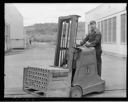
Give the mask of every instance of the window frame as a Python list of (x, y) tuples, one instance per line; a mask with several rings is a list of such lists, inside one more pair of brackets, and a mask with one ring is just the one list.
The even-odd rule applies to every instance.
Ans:
[[(121, 46), (122, 45), (126, 45), (127, 39), (127, 13), (122, 13), (124, 14), (120, 14), (120, 39), (121, 37), (120, 41)], [(121, 33), (122, 35), (122, 28), (121, 30), (122, 26), (121, 28), (122, 24), (122, 15), (125, 15), (125, 40), (126, 41), (122, 42), (122, 38)]]
[[(115, 16), (110, 19), (112, 19), (111, 24), (112, 22), (112, 43), (116, 43), (117, 41), (116, 36), (117, 38), (117, 17)], [(113, 41), (114, 30), (113, 29), (114, 25), (113, 27), (114, 21), (114, 17), (115, 18), (116, 30), (115, 31), (116, 35), (115, 33), (116, 37), (115, 35), (115, 41)]]
[[(112, 30), (113, 26), (113, 18), (116, 18), (116, 37), (117, 35), (117, 16), (113, 16), (111, 17), (110, 17), (100, 20), (101, 24), (102, 40), (103, 40), (102, 43), (107, 44), (116, 44), (117, 43), (117, 39), (115, 38), (116, 39), (114, 43), (113, 38), (113, 28)], [(109, 29), (108, 20), (111, 19), (110, 23), (111, 25), (111, 32), (110, 30), (111, 34), (111, 38), (110, 36), (111, 40), (109, 42), (109, 40), (108, 27)], [(107, 25), (107, 31), (106, 33), (105, 30), (105, 20), (107, 24), (106, 27)], [(107, 33), (106, 38), (107, 36), (107, 40), (105, 42), (105, 36), (103, 36)], [(102, 26), (103, 26), (103, 27), (102, 28)], [(103, 31), (102, 32), (102, 30), (103, 30)]]

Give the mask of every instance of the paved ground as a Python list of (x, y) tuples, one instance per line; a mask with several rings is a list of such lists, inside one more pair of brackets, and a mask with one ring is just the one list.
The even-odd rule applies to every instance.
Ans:
[[(28, 94), (22, 91), (23, 81), (23, 68), (30, 65), (35, 64), (44, 66), (47, 65), (53, 65), (55, 49), (55, 46), (48, 44), (33, 44), (34, 47), (26, 50), (24, 51), (16, 51), (12, 53), (7, 54), (5, 57), (5, 75), (6, 73), (5, 80), (5, 97), (35, 97), (35, 96)], [(102, 67), (103, 67), (102, 72), (102, 79), (105, 80), (106, 84), (105, 92), (103, 93), (98, 93), (100, 94), (95, 93), (84, 96), (85, 97), (126, 97), (126, 59), (119, 58), (111, 56), (105, 55), (103, 53), (102, 58), (103, 62)]]

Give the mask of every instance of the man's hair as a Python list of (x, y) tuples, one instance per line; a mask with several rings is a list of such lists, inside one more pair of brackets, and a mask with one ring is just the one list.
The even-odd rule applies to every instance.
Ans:
[(96, 24), (96, 21), (92, 20), (91, 22), (90, 20), (90, 26), (92, 24)]

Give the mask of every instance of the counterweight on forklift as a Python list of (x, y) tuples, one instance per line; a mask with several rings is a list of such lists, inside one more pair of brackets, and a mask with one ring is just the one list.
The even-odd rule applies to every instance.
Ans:
[(94, 92), (100, 92), (104, 91), (105, 83), (98, 75), (97, 72), (97, 68), (95, 50), (94, 48), (78, 47), (77, 49), (76, 44), (76, 40), (78, 24), (78, 18), (81, 16), (75, 15), (68, 15), (70, 16), (65, 16), (59, 17), (58, 24), (58, 33), (56, 47), (55, 53), (54, 64), (53, 66), (42, 66), (44, 65), (39, 66), (35, 65), (24, 68), (23, 86), (23, 90), (29, 93), (36, 95), (40, 97), (70, 97), (68, 96), (75, 97), (80, 97), (83, 95)]

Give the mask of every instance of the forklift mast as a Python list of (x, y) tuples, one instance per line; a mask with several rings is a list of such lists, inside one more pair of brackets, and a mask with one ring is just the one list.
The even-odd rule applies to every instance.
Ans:
[(81, 16), (77, 15), (70, 15), (68, 16), (63, 16), (59, 17), (58, 24), (58, 32), (57, 41), (55, 54), (54, 61), (54, 66), (62, 67), (64, 63), (65, 64), (66, 62), (67, 66), (67, 67), (71, 73), (72, 69), (73, 56), (74, 48), (72, 48), (76, 46), (76, 45), (77, 27), (78, 29), (78, 18)]

